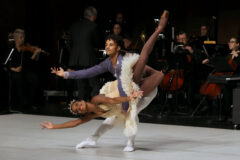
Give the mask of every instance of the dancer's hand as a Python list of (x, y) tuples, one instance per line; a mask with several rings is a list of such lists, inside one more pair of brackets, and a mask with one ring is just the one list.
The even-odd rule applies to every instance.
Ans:
[(164, 28), (166, 27), (169, 16), (169, 12), (166, 10), (164, 10), (163, 15), (162, 13), (160, 20), (159, 21), (158, 28), (157, 26), (156, 31), (160, 33), (163, 32)]
[(136, 91), (138, 92), (132, 91), (129, 97), (130, 100), (134, 100), (138, 97), (142, 96), (143, 95), (143, 91)]
[(44, 123), (40, 123), (40, 124), (42, 127), (42, 129), (46, 129), (45, 128), (49, 129), (53, 129), (54, 125), (53, 123), (46, 121)]
[(57, 69), (58, 68), (53, 67), (52, 69), (51, 67), (51, 73), (55, 74), (60, 77), (63, 77), (64, 79), (64, 71), (61, 67)]

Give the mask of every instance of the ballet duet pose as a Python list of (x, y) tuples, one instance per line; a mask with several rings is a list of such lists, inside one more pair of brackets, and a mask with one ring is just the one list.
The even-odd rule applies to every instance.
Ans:
[[(61, 68), (57, 69), (52, 67), (52, 72), (58, 76), (68, 79), (77, 79), (93, 77), (108, 71), (112, 73), (116, 77), (116, 81), (106, 83), (100, 91), (100, 95), (93, 97), (90, 102), (80, 101), (75, 101), (70, 104), (70, 110), (75, 114), (80, 113), (85, 115), (85, 116), (76, 120), (67, 122), (62, 124), (54, 124), (50, 122), (41, 123), (41, 127), (50, 129), (61, 128), (75, 127), (92, 119), (100, 116), (106, 118), (102, 124), (91, 137), (83, 141), (75, 147), (78, 149), (89, 146), (94, 146), (99, 138), (103, 134), (108, 130), (114, 127), (115, 124), (120, 121), (124, 123), (124, 133), (128, 138), (127, 146), (124, 149), (124, 151), (134, 151), (134, 142), (137, 130), (137, 125), (138, 119), (137, 114), (149, 104), (157, 94), (157, 88), (163, 79), (164, 75), (164, 72), (155, 70), (152, 68), (146, 65), (149, 56), (158, 37), (159, 33), (163, 32), (168, 20), (169, 13), (168, 11), (164, 11), (161, 17), (157, 28), (145, 44), (140, 54), (141, 55), (136, 54), (124, 53), (120, 50), (123, 44), (122, 39), (117, 36), (109, 36), (106, 40), (105, 47), (106, 53), (110, 56), (107, 59), (99, 64), (88, 69), (70, 72), (66, 72)], [(143, 75), (147, 73), (149, 76), (142, 79)]]

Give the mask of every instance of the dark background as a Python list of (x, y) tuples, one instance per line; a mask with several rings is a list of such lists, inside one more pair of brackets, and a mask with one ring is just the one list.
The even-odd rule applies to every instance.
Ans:
[[(200, 24), (204, 23), (211, 24), (215, 23), (217, 26), (211, 26), (211, 29), (216, 28), (217, 32), (217, 39), (220, 44), (226, 42), (231, 35), (236, 35), (239, 31), (239, 24), (240, 22), (238, 18), (240, 12), (240, 8), (236, 1), (232, 0), (225, 1), (223, 2), (215, 0), (211, 1), (207, 0), (196, 1), (186, 0), (177, 0), (158, 1), (149, 0), (145, 2), (140, 2), (139, 0), (117, 1), (111, 1), (83, 0), (79, 1), (75, 0), (17, 0), (19, 1), (11, 0), (2, 0), (0, 3), (0, 42), (2, 48), (7, 41), (7, 34), (17, 28), (22, 28), (26, 30), (27, 34), (27, 40), (42, 47), (52, 51), (56, 50), (57, 39), (59, 38), (61, 30), (66, 28), (75, 21), (82, 17), (82, 14), (85, 7), (92, 5), (96, 7), (98, 11), (98, 16), (97, 23), (101, 26), (114, 16), (119, 11), (124, 13), (127, 23), (133, 28), (133, 32), (140, 32), (146, 28), (150, 28), (153, 23), (153, 18), (158, 18), (164, 9), (168, 9), (171, 15), (170, 19), (170, 23), (176, 27), (176, 29), (182, 29), (194, 34), (198, 34), (199, 32)], [(213, 20), (212, 16), (215, 16), (217, 20)]]
[[(113, 19), (117, 11), (123, 12), (124, 15), (127, 22), (131, 27), (134, 35), (140, 34), (143, 30), (147, 30), (152, 27), (153, 21), (154, 18), (158, 18), (164, 9), (168, 9), (171, 15), (170, 19), (170, 23), (175, 26), (178, 30), (182, 29), (192, 34), (199, 35), (200, 25), (204, 23), (210, 24), (212, 34), (215, 34), (219, 43), (226, 43), (229, 37), (239, 33), (239, 26), (240, 22), (238, 17), (240, 12), (240, 8), (236, 1), (232, 0), (225, 1), (223, 2), (215, 0), (211, 1), (207, 0), (196, 1), (186, 0), (177, 0), (158, 1), (149, 0), (145, 2), (142, 2), (138, 0), (118, 1), (114, 1), (80, 0), (82, 1), (74, 0), (2, 0), (0, 3), (0, 41), (1, 49), (6, 47), (8, 33), (13, 31), (16, 28), (22, 28), (26, 30), (27, 40), (28, 41), (52, 52), (53, 51), (52, 60), (57, 47), (57, 41), (62, 30), (67, 28), (75, 21), (82, 17), (82, 15), (84, 8), (90, 5), (95, 6), (98, 11), (98, 16), (97, 23), (101, 26), (105, 25), (109, 19)], [(215, 20), (211, 17), (216, 16)]]
[(160, 0), (149, 0), (142, 2), (138, 0), (119, 1), (79, 0), (2, 0), (0, 3), (0, 60), (1, 64), (4, 62), (8, 53), (8, 33), (13, 31), (17, 28), (23, 28), (26, 32), (26, 41), (38, 46), (51, 53), (46, 62), (46, 65), (44, 69), (57, 64), (58, 54), (57, 45), (62, 31), (66, 29), (74, 22), (81, 18), (82, 18), (84, 8), (90, 5), (94, 6), (98, 11), (98, 17), (96, 22), (104, 32), (104, 30), (109, 20), (114, 18), (117, 12), (122, 12), (128, 25), (131, 29), (132, 36), (138, 37), (143, 32), (147, 33), (147, 38), (154, 28), (154, 18), (159, 18), (159, 17), (164, 9), (168, 9), (170, 12), (170, 17), (169, 24), (175, 27), (176, 30), (184, 30), (193, 35), (197, 36), (200, 32), (200, 24), (209, 24), (211, 34), (215, 37), (218, 43), (227, 43), (229, 37), (239, 35), (240, 23), (239, 18), (240, 12), (240, 8), (236, 1), (232, 0), (224, 1), (194, 0), (196, 1), (186, 0), (168, 0), (164, 1)]

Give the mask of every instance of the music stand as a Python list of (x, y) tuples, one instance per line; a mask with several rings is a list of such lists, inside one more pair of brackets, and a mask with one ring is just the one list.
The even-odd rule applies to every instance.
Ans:
[[(212, 65), (212, 66), (215, 70), (213, 71), (220, 72), (232, 72), (234, 71), (230, 65), (230, 63), (229, 65), (227, 61), (228, 59), (226, 57), (222, 56), (217, 56), (219, 57), (215, 57), (211, 59), (210, 60), (210, 65)], [(211, 72), (207, 79), (207, 83), (205, 88), (204, 89), (203, 94), (207, 88), (208, 84), (211, 83), (220, 84), (224, 84), (223, 82), (217, 81), (214, 79), (214, 75), (212, 78)], [(204, 96), (198, 105), (191, 114), (191, 117), (193, 117), (200, 108), (205, 100), (206, 100), (207, 96), (205, 94)], [(221, 97), (220, 100), (220, 106), (219, 117), (219, 121), (221, 118), (221, 112), (222, 108), (221, 103)]]
[(229, 63), (228, 65), (228, 59), (226, 57), (222, 56), (217, 56), (219, 57), (215, 57), (211, 59), (210, 60), (210, 65), (211, 63), (214, 67), (217, 73), (218, 72), (232, 72), (234, 71), (232, 67), (231, 67)]
[[(9, 102), (8, 107), (8, 111), (6, 112), (11, 113), (22, 113), (20, 111), (12, 110), (12, 104), (11, 106), (12, 96), (11, 92), (12, 93), (11, 91), (12, 89), (11, 78), (11, 71), (9, 71), (9, 79), (8, 77), (9, 83), (9, 88), (8, 86), (9, 91), (8, 100), (9, 101), (8, 104)], [(16, 49), (12, 48), (7, 58), (4, 63), (4, 67), (5, 66), (7, 65), (10, 60), (11, 62), (11, 58), (13, 51), (14, 53), (14, 50)]]

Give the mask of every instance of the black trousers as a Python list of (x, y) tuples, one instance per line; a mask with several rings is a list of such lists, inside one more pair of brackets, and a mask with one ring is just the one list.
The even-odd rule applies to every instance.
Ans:
[(24, 80), (25, 96), (25, 101), (27, 105), (32, 106), (36, 106), (38, 103), (39, 98), (40, 94), (40, 83), (39, 76), (36, 72), (30, 71), (26, 72), (24, 72), (23, 77), (24, 75)]
[(11, 100), (10, 105), (14, 105), (12, 106), (19, 109), (25, 104), (25, 100), (24, 83), (23, 76), (22, 72), (11, 72), (10, 71), (9, 76), (11, 91)]

